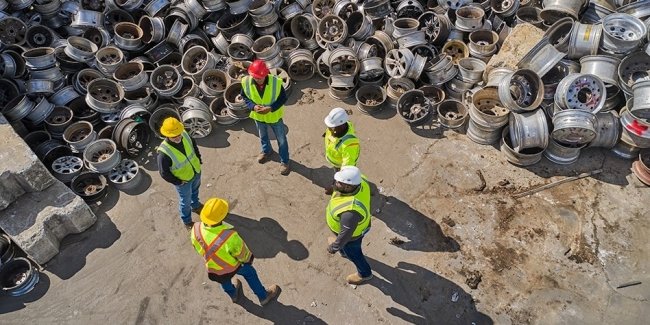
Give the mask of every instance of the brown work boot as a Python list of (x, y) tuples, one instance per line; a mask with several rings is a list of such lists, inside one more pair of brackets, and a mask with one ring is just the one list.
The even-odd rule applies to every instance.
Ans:
[(265, 163), (265, 162), (269, 161), (271, 154), (272, 153), (260, 153), (257, 157), (257, 162), (261, 164)]
[(280, 287), (276, 285), (272, 285), (267, 291), (267, 298), (261, 301), (260, 302), (261, 305), (264, 306), (277, 297), (280, 293)]
[(235, 285), (236, 291), (235, 296), (231, 298), (232, 303), (237, 303), (239, 300), (242, 294), (242, 288), (241, 290), (242, 285), (240, 280), (236, 278), (235, 278), (233, 282), (234, 287)]
[(325, 195), (330, 195), (332, 194), (334, 189), (333, 190), (333, 186), (329, 186), (325, 188)]
[(346, 279), (348, 284), (356, 285), (360, 285), (372, 279), (373, 277), (372, 273), (370, 276), (364, 278), (358, 273), (355, 273), (348, 275)]
[(285, 176), (289, 174), (290, 172), (290, 168), (288, 163), (286, 164), (282, 163), (284, 164), (281, 164), (280, 173), (281, 175)]

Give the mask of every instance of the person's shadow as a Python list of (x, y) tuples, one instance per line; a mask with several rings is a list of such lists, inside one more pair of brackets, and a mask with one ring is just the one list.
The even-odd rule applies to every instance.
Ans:
[(411, 251), (436, 252), (457, 252), (460, 248), (459, 243), (454, 239), (445, 235), (438, 223), (429, 217), (414, 209), (408, 204), (395, 197), (382, 195), (375, 184), (369, 182), (371, 189), (371, 210), (373, 216), (383, 221), (392, 231), (401, 236), (408, 239), (408, 242), (398, 238), (391, 240), (391, 243), (403, 249)]
[(393, 267), (368, 257), (366, 257), (374, 272), (379, 275), (370, 280), (368, 284), (374, 286), (386, 295), (392, 298), (394, 302), (406, 308), (408, 311), (393, 307), (387, 308), (387, 312), (411, 324), (473, 324), (480, 325), (494, 323), (489, 316), (477, 311), (473, 297), (456, 284), (420, 266), (405, 262), (398, 262), (397, 266)]
[(327, 324), (326, 322), (314, 315), (302, 309), (289, 305), (285, 305), (278, 301), (274, 301), (265, 306), (261, 306), (256, 302), (253, 301), (242, 295), (239, 304), (250, 313), (260, 318), (266, 319), (274, 324)]
[[(443, 233), (441, 228), (434, 220), (412, 208), (406, 203), (392, 196), (386, 196), (381, 194), (376, 184), (369, 182), (371, 193), (371, 214), (385, 223), (392, 231), (401, 236), (408, 239), (408, 242), (398, 239), (390, 242), (404, 250), (431, 252), (435, 251), (444, 252), (455, 252), (459, 250), (460, 246), (457, 241)], [(323, 166), (316, 168), (310, 168), (298, 162), (292, 162), (292, 170), (309, 180), (314, 184), (325, 189), (333, 184), (334, 169)]]
[(239, 215), (230, 213), (228, 216), (227, 222), (233, 225), (238, 232), (249, 247), (255, 258), (274, 258), (278, 253), (283, 252), (292, 259), (297, 261), (306, 259), (309, 255), (307, 248), (300, 242), (296, 240), (288, 240), (288, 233), (276, 220), (266, 217), (261, 218), (259, 221), (243, 217)]
[(300, 175), (309, 180), (314, 184), (324, 189), (330, 186), (332, 186), (334, 178), (335, 170), (331, 167), (322, 166), (315, 168), (308, 167), (304, 165), (297, 161), (292, 161), (292, 171)]

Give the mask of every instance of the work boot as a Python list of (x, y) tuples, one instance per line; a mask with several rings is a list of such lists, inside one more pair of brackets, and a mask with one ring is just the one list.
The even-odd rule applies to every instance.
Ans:
[(262, 164), (266, 162), (270, 159), (271, 153), (260, 153), (257, 157), (257, 162), (261, 164)]
[(240, 280), (236, 278), (235, 278), (233, 282), (234, 287), (235, 285), (236, 291), (234, 297), (231, 297), (232, 304), (233, 303), (237, 303), (239, 300), (242, 294), (242, 288), (241, 290), (242, 285)]
[(280, 170), (280, 174), (284, 176), (288, 175), (290, 173), (290, 169), (289, 164), (282, 163), (281, 166)]
[(200, 215), (201, 211), (202, 210), (204, 206), (203, 203), (199, 203), (199, 206), (197, 208), (193, 208), (192, 211), (193, 212)]
[(325, 188), (325, 195), (331, 195), (333, 192), (333, 186), (329, 186)]
[(184, 223), (184, 227), (185, 226), (187, 230), (191, 230), (193, 228), (194, 224), (194, 222), (186, 222), (188, 223)]
[(280, 293), (280, 287), (276, 285), (272, 285), (267, 291), (267, 298), (261, 301), (260, 302), (261, 305), (264, 306), (277, 297)]
[(373, 275), (372, 274), (369, 276), (364, 278), (358, 273), (355, 273), (348, 275), (346, 279), (348, 284), (356, 285), (360, 285), (372, 279)]

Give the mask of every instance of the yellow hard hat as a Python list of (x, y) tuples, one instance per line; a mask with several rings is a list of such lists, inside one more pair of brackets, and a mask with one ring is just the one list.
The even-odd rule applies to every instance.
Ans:
[(160, 129), (160, 133), (164, 136), (170, 138), (176, 137), (180, 135), (184, 129), (184, 125), (177, 119), (173, 117), (169, 117), (164, 120)]
[(200, 218), (203, 223), (207, 225), (214, 225), (219, 223), (224, 220), (229, 211), (228, 202), (220, 198), (210, 198), (204, 205), (200, 213)]

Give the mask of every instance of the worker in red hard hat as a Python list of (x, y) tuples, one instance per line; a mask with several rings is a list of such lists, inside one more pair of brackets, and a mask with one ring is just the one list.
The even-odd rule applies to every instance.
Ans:
[(242, 78), (242, 95), (249, 108), (251, 111), (249, 117), (255, 121), (261, 142), (261, 152), (257, 158), (258, 163), (262, 163), (267, 162), (272, 152), (272, 149), (268, 134), (268, 129), (272, 129), (278, 142), (281, 167), (280, 172), (283, 175), (288, 175), (290, 171), (289, 149), (284, 124), (282, 119), (287, 96), (284, 89), (282, 79), (269, 73), (269, 70), (264, 61), (260, 60), (255, 60), (248, 69), (249, 76)]

